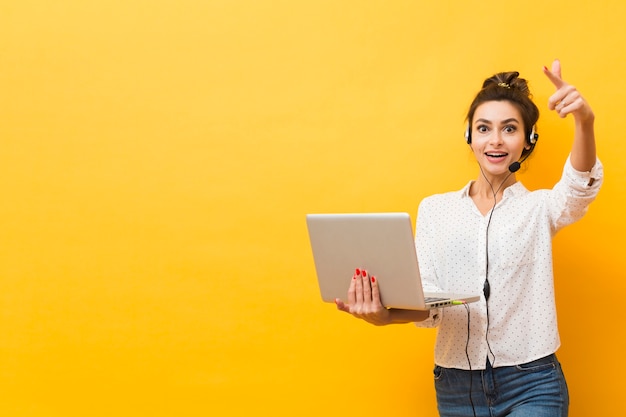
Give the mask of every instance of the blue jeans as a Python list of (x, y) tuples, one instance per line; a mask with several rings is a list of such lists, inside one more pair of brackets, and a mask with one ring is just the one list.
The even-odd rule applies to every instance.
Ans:
[[(476, 417), (564, 417), (568, 416), (569, 397), (566, 382), (559, 362), (554, 354), (522, 365), (492, 368), (487, 360), (487, 369), (471, 371), (435, 366), (434, 373), (438, 408), (441, 417), (473, 417), (475, 412)], [(472, 393), (470, 401), (470, 377)]]

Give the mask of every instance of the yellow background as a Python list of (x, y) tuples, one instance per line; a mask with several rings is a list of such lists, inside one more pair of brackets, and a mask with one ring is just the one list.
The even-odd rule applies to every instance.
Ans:
[[(309, 212), (348, 211), (408, 211), (413, 217), (423, 196), (460, 188), (478, 172), (463, 138), (465, 111), (483, 79), (500, 70), (518, 70), (528, 79), (542, 113), (537, 151), (518, 176), (529, 188), (550, 187), (558, 178), (572, 139), (573, 122), (548, 112), (546, 102), (554, 89), (540, 71), (556, 57), (562, 60), (564, 77), (582, 91), (597, 113), (598, 150), (607, 171), (604, 188), (585, 219), (563, 231), (555, 238), (555, 265), (560, 326), (563, 344), (559, 354), (567, 375), (572, 399), (571, 416), (614, 415), (622, 408), (625, 340), (623, 300), (626, 175), (624, 121), (626, 58), (626, 6), (620, 0), (556, 2), (529, 0), (520, 5), (498, 1), (250, 0), (2, 0), (0, 7), (0, 416), (59, 416), (436, 415), (431, 373), (434, 332), (409, 325), (374, 328), (340, 313), (320, 300), (303, 216)], [(588, 298), (589, 291), (609, 291), (605, 296)]]

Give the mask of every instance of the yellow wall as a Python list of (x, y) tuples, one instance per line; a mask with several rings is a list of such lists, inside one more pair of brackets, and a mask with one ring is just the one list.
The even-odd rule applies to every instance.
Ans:
[[(414, 215), (420, 200), (430, 193), (458, 189), (478, 173), (463, 139), (465, 110), (483, 79), (496, 71), (517, 69), (529, 79), (542, 114), (538, 150), (519, 177), (529, 188), (548, 187), (557, 180), (571, 140), (572, 122), (547, 113), (546, 102), (553, 89), (540, 70), (557, 56), (563, 62), (564, 77), (579, 87), (596, 109), (598, 146), (608, 176), (600, 197), (584, 220), (564, 231), (555, 239), (559, 316), (563, 342), (560, 352), (572, 395), (571, 416), (614, 415), (621, 405), (625, 342), (620, 290), (624, 290), (626, 262), (624, 255), (626, 175), (624, 127), (626, 56), (625, 5), (620, 0), (570, 3), (529, 0), (522, 7), (497, 1), (463, 2), (344, 0), (99, 0), (4, 0), (0, 5), (0, 403), (0, 416), (37, 416), (376, 415), (436, 415), (431, 376), (434, 332), (407, 326), (375, 328), (340, 314), (319, 299), (304, 220), (307, 211), (407, 211)], [(604, 300), (587, 301), (588, 288), (611, 290)]]

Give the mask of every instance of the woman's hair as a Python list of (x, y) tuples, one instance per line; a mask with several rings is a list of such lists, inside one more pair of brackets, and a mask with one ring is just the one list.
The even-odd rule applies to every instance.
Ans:
[(532, 96), (529, 89), (527, 81), (523, 78), (519, 78), (519, 73), (515, 71), (497, 73), (483, 82), (482, 88), (476, 95), (469, 108), (467, 116), (468, 128), (471, 136), (471, 126), (476, 109), (482, 104), (489, 101), (508, 101), (517, 107), (520, 112), (524, 124), (526, 143), (530, 145), (530, 149), (524, 149), (521, 156), (524, 157), (532, 152), (535, 145), (530, 143), (530, 136), (539, 118), (539, 110), (532, 100)]

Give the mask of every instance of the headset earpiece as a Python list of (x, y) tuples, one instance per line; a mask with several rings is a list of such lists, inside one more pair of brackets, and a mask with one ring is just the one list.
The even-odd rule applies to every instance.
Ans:
[(464, 136), (467, 144), (471, 144), (471, 137), (470, 126), (468, 122), (468, 124)]
[(528, 141), (531, 146), (534, 146), (536, 143), (539, 137), (539, 136), (535, 131), (535, 126), (533, 126), (532, 130), (529, 136)]

